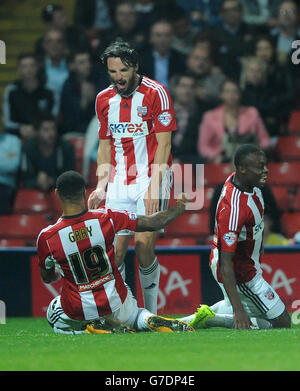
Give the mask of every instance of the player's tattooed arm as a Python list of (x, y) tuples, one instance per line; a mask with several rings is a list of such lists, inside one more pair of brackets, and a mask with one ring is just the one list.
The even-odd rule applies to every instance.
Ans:
[(136, 230), (138, 232), (151, 231), (157, 231), (165, 227), (175, 220), (179, 216), (185, 211), (186, 207), (187, 200), (184, 194), (175, 202), (177, 203), (167, 210), (166, 211), (158, 212), (150, 216), (138, 216), (138, 220)]

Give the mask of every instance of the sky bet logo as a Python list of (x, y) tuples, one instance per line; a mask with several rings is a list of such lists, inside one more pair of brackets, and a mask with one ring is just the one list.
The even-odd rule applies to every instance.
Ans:
[(135, 138), (140, 136), (144, 136), (148, 134), (148, 127), (146, 122), (138, 123), (132, 123), (123, 122), (119, 123), (111, 123), (109, 124), (109, 128), (113, 137), (118, 138), (129, 137), (133, 137)]

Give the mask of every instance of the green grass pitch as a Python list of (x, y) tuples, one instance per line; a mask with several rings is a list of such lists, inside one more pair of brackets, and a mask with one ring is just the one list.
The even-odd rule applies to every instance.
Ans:
[(300, 371), (300, 325), (293, 325), (291, 330), (286, 329), (238, 331), (220, 328), (199, 330), (194, 333), (162, 333), (144, 332), (133, 334), (89, 335), (55, 335), (46, 320), (42, 318), (8, 318), (5, 324), (0, 324), (0, 371)]

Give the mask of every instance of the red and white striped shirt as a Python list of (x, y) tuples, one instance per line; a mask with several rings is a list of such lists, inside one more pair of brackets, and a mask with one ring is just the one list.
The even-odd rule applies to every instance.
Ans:
[[(111, 139), (112, 155), (111, 163), (113, 168), (109, 182), (113, 182), (117, 179), (122, 181), (125, 185), (140, 182), (151, 177), (151, 165), (153, 164), (158, 142), (157, 144), (156, 133), (163, 132), (173, 131), (177, 129), (173, 105), (170, 95), (165, 86), (144, 76), (143, 76), (138, 87), (130, 97), (122, 97), (112, 85), (98, 94), (96, 100), (96, 111), (100, 126), (99, 131), (99, 139)], [(171, 154), (168, 161), (169, 166), (171, 163)]]
[(41, 231), (37, 240), (37, 248), (39, 260), (39, 266), (45, 269), (50, 269), (56, 264), (59, 268), (63, 277), (63, 286), (61, 294), (61, 301), (63, 309), (70, 318), (81, 320), (91, 320), (112, 313), (120, 307), (127, 297), (127, 289), (115, 263), (115, 259), (113, 242), (115, 237), (115, 233), (124, 229), (135, 231), (137, 221), (136, 214), (119, 211), (100, 209), (87, 211), (79, 215), (70, 217), (62, 217), (53, 225), (49, 226)]
[(263, 220), (264, 204), (263, 197), (260, 189), (255, 186), (252, 193), (242, 192), (232, 183), (233, 173), (226, 181), (223, 187), (217, 206), (215, 220), (215, 229), (213, 243), (213, 247), (210, 256), (210, 265), (215, 276), (219, 282), (222, 282), (221, 276), (219, 272), (219, 255), (221, 251), (230, 252), (234, 252), (233, 263), (237, 284), (249, 281), (256, 275), (262, 273), (260, 262), (264, 224)]

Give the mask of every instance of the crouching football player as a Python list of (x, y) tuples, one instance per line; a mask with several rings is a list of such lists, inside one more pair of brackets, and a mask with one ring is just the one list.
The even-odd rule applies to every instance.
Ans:
[(115, 235), (118, 231), (125, 229), (136, 232), (151, 231), (156, 231), (168, 225), (185, 211), (186, 199), (184, 195), (178, 200), (174, 206), (165, 211), (148, 216), (140, 216), (124, 211), (114, 211), (109, 209), (87, 210), (85, 196), (85, 184), (82, 176), (74, 171), (67, 171), (58, 177), (56, 185), (56, 192), (62, 206), (62, 215), (55, 224), (49, 226), (41, 231), (37, 240), (37, 246), (41, 278), (46, 283), (52, 283), (62, 276), (63, 284), (61, 295), (53, 299), (48, 307), (47, 316), (48, 321), (53, 328), (54, 332), (67, 334), (124, 332), (132, 330), (144, 331), (149, 330), (163, 332), (186, 331), (195, 331), (192, 327), (180, 320), (164, 318), (153, 314), (143, 308), (138, 308), (137, 303), (129, 288), (125, 283), (115, 263), (114, 243)]
[(214, 277), (218, 283), (224, 295), (224, 299), (211, 307), (203, 304), (194, 315), (180, 319), (189, 322), (194, 328), (211, 327), (226, 327), (239, 329), (260, 328), (290, 328), (291, 320), (283, 302), (273, 288), (263, 278), (260, 263), (263, 245), (263, 234), (264, 224), (263, 220), (264, 202), (261, 189), (266, 182), (268, 171), (265, 153), (255, 145), (245, 144), (240, 146), (236, 152), (234, 159), (236, 171), (229, 176), (224, 185), (218, 203), (215, 218), (215, 228), (213, 244), (210, 256), (210, 266)]

